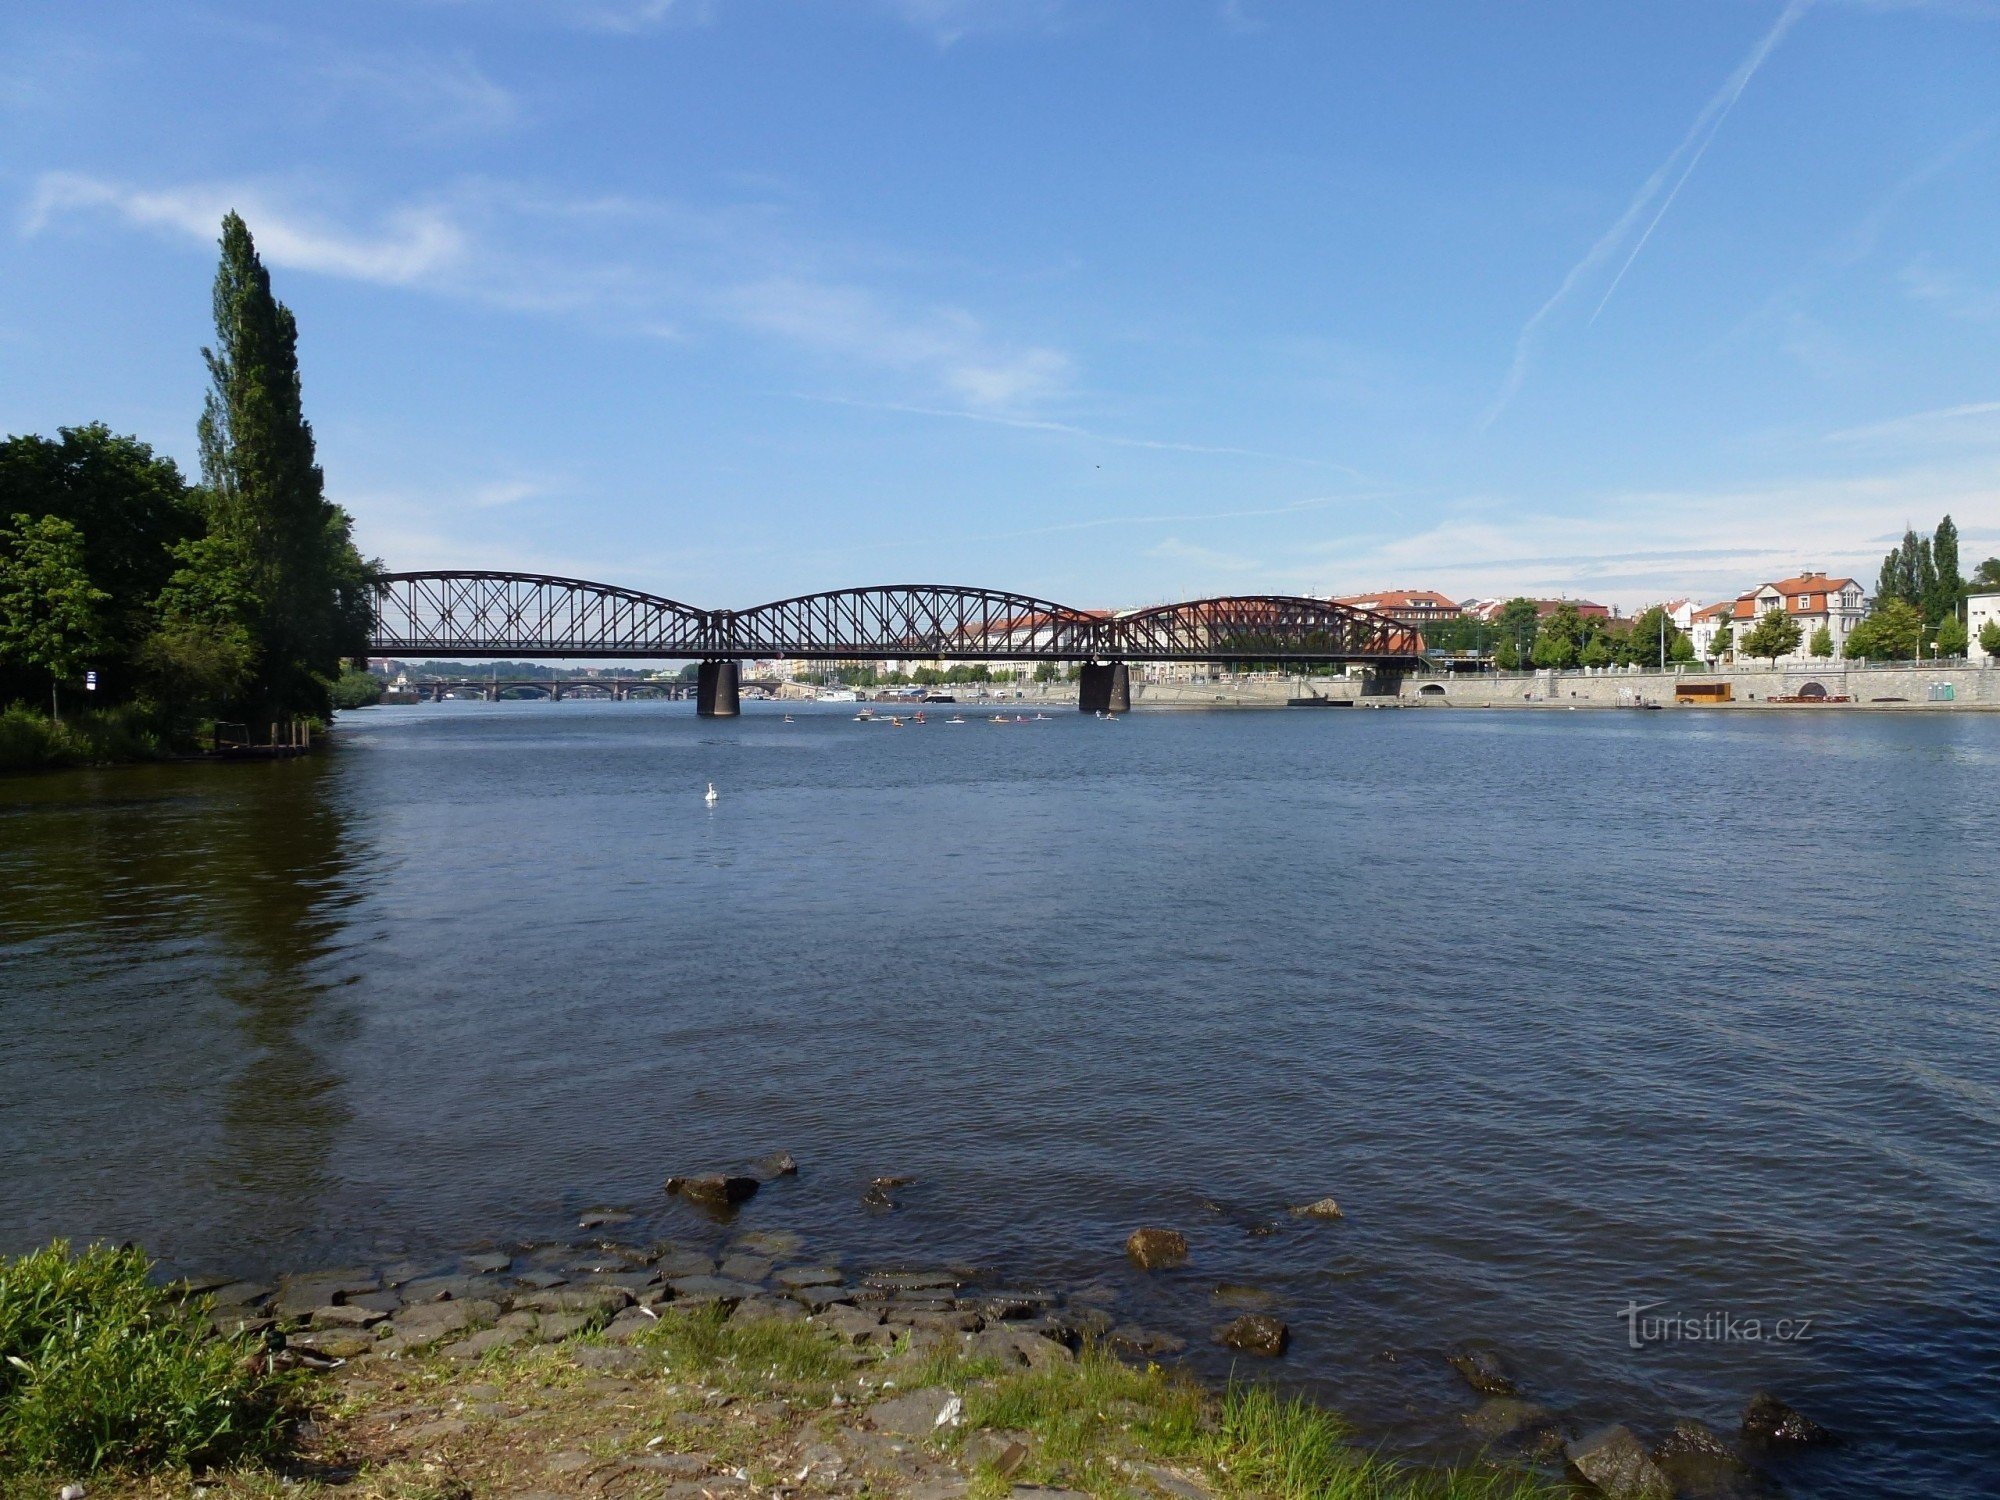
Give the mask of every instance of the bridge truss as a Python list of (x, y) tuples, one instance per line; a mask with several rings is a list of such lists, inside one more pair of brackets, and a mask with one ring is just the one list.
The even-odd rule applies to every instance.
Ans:
[(1322, 600), (1290, 596), (1235, 596), (1198, 600), (1124, 613), (1089, 611), (1011, 592), (935, 584), (878, 586), (816, 593), (740, 610), (702, 610), (671, 599), (597, 583), (544, 575), (455, 570), (384, 575), (376, 584), (372, 654), (433, 657), (750, 659), (964, 661), (1194, 662), (1295, 665), (1358, 664), (1401, 670), (1418, 665), (1424, 646), (1419, 633), (1386, 616)]

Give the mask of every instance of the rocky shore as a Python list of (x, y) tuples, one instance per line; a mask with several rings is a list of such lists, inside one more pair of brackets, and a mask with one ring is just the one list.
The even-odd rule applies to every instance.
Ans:
[[(1682, 1420), (1650, 1442), (1625, 1424), (1587, 1430), (1529, 1395), (1501, 1352), (1475, 1344), (1447, 1359), (1476, 1403), (1464, 1414), (1465, 1460), (1451, 1471), (1398, 1468), (1351, 1447), (1336, 1418), (1273, 1395), (1265, 1377), (1281, 1373), (1291, 1330), (1246, 1287), (1216, 1301), (1229, 1316), (1194, 1334), (1240, 1355), (1231, 1391), (1204, 1390), (1175, 1367), (1189, 1337), (1121, 1318), (1107, 1285), (1024, 1285), (966, 1265), (850, 1265), (792, 1230), (739, 1228), (739, 1205), (796, 1167), (783, 1153), (742, 1171), (670, 1177), (665, 1190), (690, 1208), (688, 1235), (644, 1243), (646, 1216), (610, 1208), (583, 1213), (563, 1240), (484, 1247), (445, 1261), (354, 1265), (246, 1282), (222, 1274), (184, 1278), (217, 1332), (254, 1339), (271, 1367), (310, 1372), (311, 1410), (290, 1480), (369, 1500), (530, 1500), (858, 1494), (1061, 1500), (1069, 1494), (1175, 1496), (1583, 1493), (1633, 1500), (1773, 1494), (1769, 1469), (1833, 1436), (1773, 1396), (1756, 1394), (1734, 1434)], [(1340, 1462), (1307, 1490), (1263, 1472), (1290, 1463), (1248, 1441), (1245, 1399), (1338, 1438)], [(1185, 1264), (1187, 1239), (1170, 1226), (1136, 1226), (1123, 1248), (1130, 1265), (1150, 1274)], [(1303, 1219), (1338, 1220), (1330, 1197), (1291, 1209)], [(866, 1189), (891, 1206), (903, 1180), (880, 1177)], [(132, 1494), (164, 1493), (153, 1480)]]

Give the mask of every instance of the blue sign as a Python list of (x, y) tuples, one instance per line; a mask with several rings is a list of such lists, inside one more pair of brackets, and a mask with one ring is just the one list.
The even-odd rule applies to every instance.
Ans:
[(98, 673), (94, 670), (86, 670), (85, 688), (89, 691), (96, 691), (98, 684)]

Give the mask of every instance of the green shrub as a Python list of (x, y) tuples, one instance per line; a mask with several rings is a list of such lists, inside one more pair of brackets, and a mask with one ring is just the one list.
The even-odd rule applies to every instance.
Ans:
[(380, 703), (383, 691), (383, 681), (371, 672), (350, 670), (344, 672), (333, 684), (331, 690), (332, 706), (338, 710), (353, 709)]
[(173, 739), (156, 710), (145, 704), (128, 704), (108, 709), (70, 712), (58, 723), (35, 707), (16, 703), (0, 711), (0, 773), (162, 758), (174, 752)]
[(148, 1280), (149, 1262), (136, 1248), (93, 1247), (75, 1256), (63, 1241), (16, 1259), (0, 1258), (0, 1490), (7, 1475), (78, 1475), (104, 1468), (203, 1467), (272, 1450), (282, 1435), (290, 1385), (259, 1369), (255, 1339), (217, 1336), (210, 1331), (203, 1301), (185, 1303)]

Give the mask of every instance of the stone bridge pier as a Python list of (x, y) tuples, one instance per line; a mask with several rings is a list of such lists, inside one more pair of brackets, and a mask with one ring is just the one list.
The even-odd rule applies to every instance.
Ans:
[(740, 714), (740, 666), (735, 660), (703, 660), (698, 667), (697, 692), (697, 714), (702, 717), (734, 717)]
[(1079, 685), (1079, 710), (1088, 713), (1122, 713), (1131, 711), (1129, 668), (1123, 661), (1106, 663), (1087, 662), (1082, 664)]

